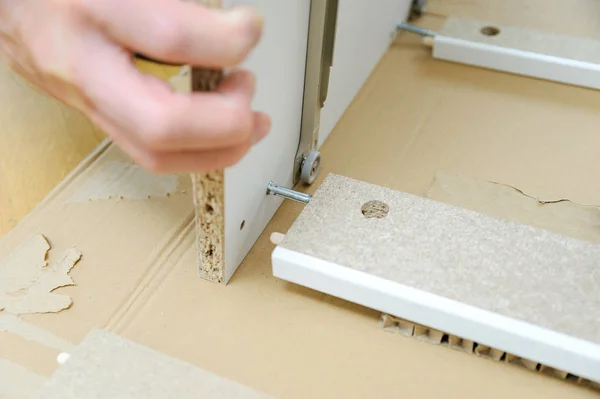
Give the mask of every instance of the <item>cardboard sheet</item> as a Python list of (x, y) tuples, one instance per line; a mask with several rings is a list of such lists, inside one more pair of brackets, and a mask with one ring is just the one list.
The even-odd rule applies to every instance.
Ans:
[[(442, 396), (489, 398), (595, 398), (594, 392), (512, 366), (486, 360), (386, 332), (378, 326), (379, 313), (278, 281), (271, 276), (269, 233), (286, 231), (302, 208), (301, 204), (285, 203), (226, 288), (198, 279), (195, 266), (191, 191), (188, 179), (179, 179), (175, 195), (146, 199), (106, 199), (77, 203), (68, 201), (108, 162), (129, 162), (123, 154), (111, 146), (103, 146), (0, 242), (0, 260), (34, 233), (44, 234), (56, 249), (75, 246), (84, 256), (70, 274), (77, 285), (55, 290), (72, 298), (73, 306), (59, 313), (23, 315), (22, 319), (76, 345), (94, 328), (102, 328), (277, 398), (320, 398), (405, 397), (438, 398)], [(541, 198), (567, 198), (579, 204), (599, 204), (600, 149), (600, 98), (597, 92), (436, 61), (416, 37), (402, 33), (324, 145), (322, 171), (313, 191), (327, 173), (331, 172), (424, 196), (438, 170), (511, 185)], [(14, 333), (0, 333), (0, 357), (49, 378), (56, 367), (56, 350), (26, 340)], [(441, 19), (430, 15), (422, 23), (437, 27)]]
[(545, 199), (527, 194), (515, 187), (496, 182), (482, 181), (465, 176), (438, 171), (430, 188), (427, 193), (428, 198), (475, 211), (499, 218), (548, 230), (553, 232), (596, 243), (600, 243), (600, 207), (595, 205), (586, 205), (578, 204), (566, 198)]
[(8, 399), (31, 399), (34, 395), (38, 393), (45, 381), (45, 378), (30, 371), (26, 368), (12, 363), (0, 358), (0, 397)]

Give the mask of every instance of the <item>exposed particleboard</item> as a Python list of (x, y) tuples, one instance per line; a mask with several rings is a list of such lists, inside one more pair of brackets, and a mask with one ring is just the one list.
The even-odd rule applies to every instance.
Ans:
[(92, 330), (86, 337), (81, 344), (77, 346), (66, 361), (43, 387), (36, 399), (64, 399), (137, 398), (178, 398), (182, 399), (205, 398), (269, 399), (268, 397), (247, 387), (133, 342), (101, 330)]
[[(224, 170), (217, 170), (206, 173), (200, 173), (192, 174), (193, 196), (195, 211), (196, 239), (198, 270), (200, 276), (214, 282), (223, 283), (225, 274), (225, 223)], [(224, 75), (223, 71), (192, 67), (190, 74), (192, 91), (213, 91), (220, 83)], [(223, 5), (221, 0), (192, 0), (197, 3), (212, 8), (219, 8)]]

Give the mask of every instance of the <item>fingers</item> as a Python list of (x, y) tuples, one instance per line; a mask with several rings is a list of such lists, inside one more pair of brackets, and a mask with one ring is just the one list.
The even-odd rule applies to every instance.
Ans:
[[(250, 141), (239, 145), (227, 148), (210, 151), (174, 152), (157, 152), (145, 149), (137, 143), (125, 135), (120, 134), (120, 131), (105, 120), (94, 120), (113, 138), (113, 142), (123, 149), (135, 162), (144, 168), (154, 173), (170, 173), (174, 174), (195, 172), (200, 173), (225, 168), (238, 163), (255, 143)], [(254, 119), (255, 129), (260, 129), (259, 125), (265, 123), (264, 115), (257, 113)]]
[(232, 74), (226, 78), (216, 92), (174, 93), (166, 83), (156, 78), (140, 73), (132, 64), (129, 56), (118, 49), (107, 44), (102, 49), (98, 45), (95, 52), (81, 61), (82, 75), (86, 76), (83, 89), (86, 95), (95, 106), (97, 112), (108, 118), (110, 123), (119, 128), (146, 149), (154, 151), (203, 151), (231, 147), (259, 140), (266, 134), (271, 125), (266, 115), (261, 114), (259, 128), (255, 127), (255, 117), (250, 107), (254, 90), (254, 79), (250, 73), (241, 71)]
[(107, 32), (114, 40), (132, 51), (140, 52), (146, 56), (165, 62), (187, 64), (215, 68), (229, 68), (242, 62), (259, 40), (262, 32), (262, 20), (259, 14), (251, 8), (242, 7), (228, 10), (206, 8), (191, 1), (171, 0), (143, 0), (111, 1), (81, 0), (86, 10), (96, 22), (101, 24)]

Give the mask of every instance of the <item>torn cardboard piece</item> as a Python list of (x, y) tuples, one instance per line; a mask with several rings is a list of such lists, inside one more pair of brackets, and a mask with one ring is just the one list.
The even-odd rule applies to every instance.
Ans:
[(105, 331), (93, 329), (70, 355), (68, 359), (45, 385), (37, 399), (94, 399), (109, 398), (113, 399), (128, 398), (162, 399), (169, 398), (190, 399), (194, 398), (227, 399), (270, 399), (253, 390), (204, 370)]
[(438, 171), (427, 193), (427, 197), (431, 199), (503, 219), (548, 230), (557, 233), (592, 242), (600, 243), (600, 207), (595, 205), (582, 205), (566, 199), (549, 200), (526, 194), (518, 188), (499, 183), (479, 180), (466, 176), (442, 171)]
[(5, 260), (0, 263), (0, 273), (3, 277), (0, 281), (0, 310), (14, 315), (38, 313), (55, 313), (70, 307), (72, 302), (69, 296), (52, 293), (55, 289), (75, 284), (68, 274), (81, 257), (81, 253), (73, 248), (67, 250), (58, 261), (46, 266), (46, 255), (51, 246), (43, 235), (38, 234), (25, 241), (12, 252)]

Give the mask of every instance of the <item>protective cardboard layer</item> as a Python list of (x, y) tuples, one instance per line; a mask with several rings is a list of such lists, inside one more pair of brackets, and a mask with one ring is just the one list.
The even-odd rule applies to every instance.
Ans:
[(8, 399), (31, 399), (32, 396), (38, 393), (45, 380), (42, 376), (36, 374), (28, 370), (24, 367), (14, 364), (0, 358), (0, 397)]
[(171, 398), (190, 399), (194, 398), (229, 399), (268, 399), (268, 397), (228, 380), (160, 353), (101, 330), (92, 330), (72, 353), (66, 362), (43, 387), (37, 399), (64, 399), (137, 398), (158, 399)]
[[(444, 396), (490, 398), (595, 398), (598, 394), (515, 368), (383, 332), (378, 326), (380, 314), (271, 278), (269, 234), (274, 231), (285, 232), (303, 207), (295, 203), (284, 204), (227, 287), (199, 281), (196, 273), (189, 179), (180, 180), (176, 195), (148, 200), (94, 201), (88, 204), (64, 204), (88, 179), (98, 163), (127, 160), (119, 150), (104, 147), (0, 243), (0, 259), (35, 231), (43, 231), (55, 248), (75, 246), (85, 255), (71, 274), (77, 286), (60, 289), (74, 300), (72, 308), (57, 314), (24, 316), (25, 320), (76, 344), (94, 327), (102, 328), (275, 397), (296, 398), (342, 397), (346, 398), (397, 397), (399, 392), (408, 397), (437, 398)], [(437, 170), (445, 170), (483, 180), (502, 182), (542, 198), (567, 198), (582, 204), (600, 203), (599, 185), (593, 184), (600, 174), (597, 93), (432, 60), (430, 50), (422, 46), (419, 38), (402, 33), (323, 147), (322, 176), (309, 191), (316, 189), (324, 175), (332, 172), (424, 196)], [(537, 10), (514, 11), (497, 16), (507, 19), (514, 15), (528, 23), (553, 13), (553, 22), (571, 20), (576, 27), (597, 28), (597, 13), (568, 14), (575, 8), (552, 5), (546, 0), (542, 14)], [(0, 334), (0, 349), (9, 347), (12, 354), (21, 353), (20, 363), (34, 370), (40, 364), (58, 364), (43, 348), (16, 339), (10, 334)], [(436, 28), (440, 19), (432, 16), (422, 23)], [(51, 159), (70, 156), (73, 146)], [(19, 172), (19, 166), (4, 169)], [(51, 370), (40, 369), (48, 377)]]
[(482, 181), (468, 177), (442, 171), (438, 171), (426, 196), (431, 199), (503, 219), (544, 229), (557, 233), (600, 244), (600, 207), (593, 205), (583, 205), (575, 203), (566, 198), (536, 198), (521, 191), (517, 188), (494, 182)]
[(68, 274), (81, 257), (81, 253), (77, 249), (71, 248), (64, 252), (57, 261), (49, 265), (46, 264), (46, 253), (51, 248), (46, 238), (39, 234), (31, 237), (21, 244), (9, 255), (5, 261), (0, 262), (0, 302), (0, 311), (16, 315), (25, 314), (58, 312), (67, 308), (72, 304), (70, 297), (54, 293), (56, 289), (74, 284)]
[[(311, 256), (413, 288), (588, 341), (600, 343), (600, 270), (600, 245), (578, 240), (532, 227), (498, 219), (469, 210), (336, 175), (329, 175), (286, 235), (280, 247)], [(379, 217), (366, 217), (361, 210), (372, 200), (381, 201), (389, 207), (388, 213)]]

